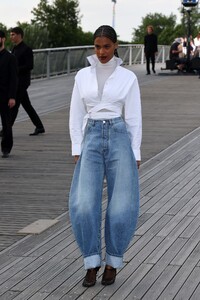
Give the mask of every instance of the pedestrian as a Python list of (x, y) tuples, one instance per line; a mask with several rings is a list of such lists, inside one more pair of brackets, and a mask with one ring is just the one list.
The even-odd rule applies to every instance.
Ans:
[(195, 46), (200, 48), (200, 33), (199, 31), (197, 35), (194, 39), (194, 42)]
[(194, 45), (196, 46), (196, 50), (195, 53), (196, 57), (200, 57), (200, 31), (194, 39)]
[(184, 41), (182, 37), (178, 38), (175, 38), (175, 39), (172, 44), (170, 48), (169, 55), (170, 61), (171, 59), (174, 63), (179, 72), (183, 72), (184, 68), (185, 69), (187, 61), (187, 59), (184, 54), (183, 49), (183, 45)]
[(151, 74), (150, 69), (150, 61), (151, 59), (152, 69), (153, 73), (156, 73), (155, 68), (155, 56), (157, 53), (158, 52), (157, 37), (154, 33), (154, 29), (152, 25), (148, 25), (147, 28), (147, 33), (144, 38), (144, 49), (146, 60), (146, 71), (147, 71), (146, 75), (150, 75)]
[(44, 127), (38, 115), (32, 105), (28, 94), (27, 90), (30, 85), (31, 79), (31, 71), (33, 68), (33, 52), (31, 48), (25, 44), (23, 40), (24, 34), (23, 30), (19, 27), (11, 28), (10, 37), (11, 41), (15, 44), (11, 52), (16, 56), (18, 65), (18, 87), (17, 91), (16, 104), (12, 111), (12, 125), (13, 125), (17, 116), (20, 104), (21, 104), (35, 126), (36, 127), (33, 133), (29, 135), (37, 135), (45, 132)]
[(84, 258), (84, 266), (87, 271), (82, 286), (89, 287), (96, 283), (96, 275), (102, 264), (101, 241), (101, 214), (102, 196), (104, 176), (107, 182), (108, 203), (106, 211), (105, 228), (105, 242), (106, 248), (105, 267), (101, 283), (106, 286), (114, 283), (117, 269), (122, 267), (123, 256), (135, 231), (138, 216), (139, 204), (138, 170), (140, 164), (141, 126), (141, 109), (140, 92), (136, 75), (132, 72), (121, 66), (122, 60), (117, 57), (117, 36), (115, 30), (107, 25), (102, 25), (95, 32), (93, 37), (94, 41), (95, 54), (88, 57), (90, 66), (82, 69), (76, 75), (71, 99), (69, 127), (72, 144), (72, 153), (76, 164), (70, 191), (69, 202), (70, 219), (75, 237)]
[(10, 53), (5, 49), (5, 41), (6, 37), (4, 31), (0, 30), (0, 111), (3, 135), (2, 136), (1, 144), (2, 158), (8, 158), (10, 153), (13, 146), (13, 139), (11, 119), (11, 114), (10, 112), (12, 107), (14, 107), (17, 88), (17, 65), (16, 58)]

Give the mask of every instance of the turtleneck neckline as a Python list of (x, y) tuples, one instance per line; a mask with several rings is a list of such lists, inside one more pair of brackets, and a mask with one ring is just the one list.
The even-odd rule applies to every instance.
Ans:
[(92, 55), (87, 57), (88, 60), (92, 68), (96, 67), (98, 65), (100, 66), (101, 65), (105, 67), (105, 65), (108, 66), (106, 65), (113, 66), (118, 66), (122, 64), (122, 62), (121, 58), (119, 58), (115, 56), (112, 57), (110, 61), (109, 61), (105, 64), (100, 63), (99, 59), (97, 58), (96, 54), (94, 54)]
[(113, 57), (106, 63), (102, 63), (99, 61), (98, 60), (97, 67), (107, 68), (105, 67), (112, 67), (116, 66), (116, 61), (114, 57)]

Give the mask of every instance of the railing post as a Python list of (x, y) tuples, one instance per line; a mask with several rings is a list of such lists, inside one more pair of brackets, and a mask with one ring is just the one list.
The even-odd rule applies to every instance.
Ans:
[(129, 46), (129, 66), (133, 65), (132, 64), (132, 46)]
[(144, 46), (142, 46), (142, 47), (141, 51), (142, 49), (141, 54), (141, 64), (144, 64)]
[(163, 49), (162, 54), (162, 63), (165, 63), (165, 48), (166, 47), (162, 46), (162, 51)]
[[(77, 46), (73, 47), (48, 48), (44, 49), (33, 49), (34, 55), (40, 52), (39, 58), (35, 60), (35, 64), (34, 69), (37, 70), (37, 77), (44, 77), (45, 75), (48, 80), (53, 74), (59, 74), (64, 70), (60, 68), (60, 62), (58, 58), (59, 65), (57, 67), (54, 57), (54, 53), (56, 52), (66, 51), (66, 56), (64, 56), (64, 67), (65, 65), (64, 73), (70, 74), (70, 73), (79, 69), (84, 66), (88, 66), (89, 64), (85, 58), (86, 55), (92, 52), (94, 46)], [(126, 47), (124, 52), (122, 48), (122, 54), (125, 52), (123, 59), (125, 64), (129, 64), (129, 66), (139, 63), (144, 64), (145, 60), (144, 45), (140, 44), (129, 44), (127, 45), (118, 45), (123, 48)], [(159, 45), (159, 54), (157, 58), (158, 62), (162, 60), (163, 64), (168, 56), (169, 50), (169, 46), (163, 45)], [(77, 54), (77, 50), (81, 50), (84, 52), (81, 52)], [(74, 62), (73, 60), (76, 56), (76, 61)], [(77, 60), (77, 55), (79, 56)], [(38, 74), (39, 70), (41, 72)]]
[(47, 79), (51, 78), (50, 77), (50, 50), (47, 50)]
[(85, 66), (86, 68), (89, 64), (87, 58), (88, 48), (86, 48), (84, 52), (85, 62)]
[(70, 49), (68, 49), (67, 52), (67, 73), (69, 76), (70, 72)]

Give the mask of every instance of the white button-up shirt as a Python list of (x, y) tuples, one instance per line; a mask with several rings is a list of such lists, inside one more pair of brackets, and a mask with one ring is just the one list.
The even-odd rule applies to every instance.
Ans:
[(85, 127), (88, 118), (99, 120), (111, 119), (117, 117), (123, 117), (130, 137), (132, 149), (134, 153), (136, 160), (141, 160), (141, 156), (140, 152), (142, 133), (142, 126), (141, 107), (140, 92), (137, 78), (135, 74), (121, 66), (122, 60), (116, 57), (113, 58), (116, 60), (116, 67), (114, 71), (105, 82), (101, 98), (99, 96), (98, 85), (96, 73), (96, 67), (99, 61), (95, 54), (87, 58), (91, 65), (79, 71), (75, 77), (75, 82), (72, 94), (70, 110), (70, 118), (69, 122), (70, 130), (70, 135), (72, 143), (72, 155), (80, 155), (81, 153)]

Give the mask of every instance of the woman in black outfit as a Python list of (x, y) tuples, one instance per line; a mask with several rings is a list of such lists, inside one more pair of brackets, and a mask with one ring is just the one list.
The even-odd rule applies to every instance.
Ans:
[(146, 58), (146, 66), (147, 74), (145, 75), (150, 75), (150, 59), (152, 64), (152, 69), (153, 73), (156, 73), (155, 68), (155, 56), (158, 51), (157, 42), (157, 37), (153, 32), (154, 30), (152, 25), (148, 25), (150, 26), (147, 26), (147, 33), (144, 38), (144, 50)]

